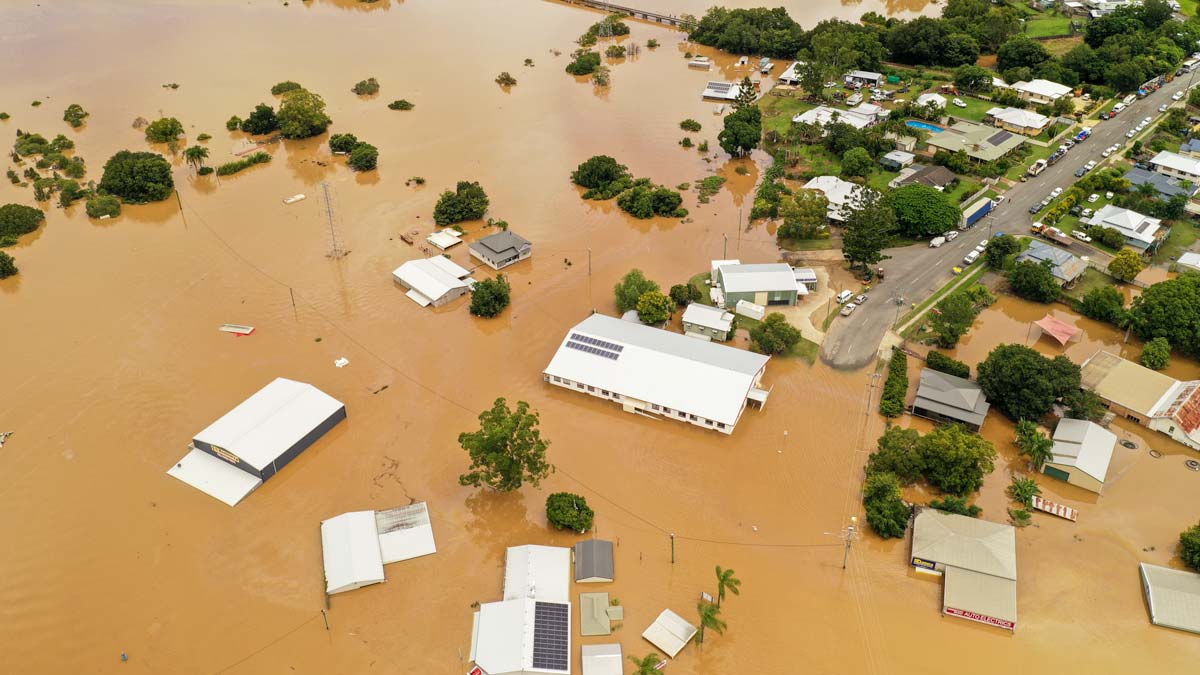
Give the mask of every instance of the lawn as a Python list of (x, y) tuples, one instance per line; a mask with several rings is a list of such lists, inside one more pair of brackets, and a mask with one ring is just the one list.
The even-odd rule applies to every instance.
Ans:
[(758, 103), (763, 112), (763, 131), (775, 131), (782, 133), (790, 127), (792, 117), (815, 107), (813, 104), (794, 96), (778, 96), (769, 94), (761, 99)]
[(973, 194), (981, 188), (982, 184), (961, 177), (954, 189), (945, 193), (946, 198), (957, 207), (963, 206), (965, 197)]
[(1071, 37), (1054, 38), (1041, 41), (1042, 46), (1046, 48), (1053, 56), (1060, 57), (1083, 42), (1083, 36), (1073, 36)]
[(1038, 38), (1064, 36), (1070, 36), (1071, 18), (1047, 13), (1027, 20), (1025, 24), (1025, 34), (1030, 38)]
[(1197, 7), (1200, 2), (1197, 0), (1179, 0), (1179, 2), (1181, 9), (1180, 13), (1188, 17), (1192, 17), (1197, 15)]
[(1073, 287), (1064, 291), (1069, 296), (1077, 299), (1081, 299), (1090, 291), (1096, 288), (1105, 286), (1116, 285), (1115, 279), (1089, 266), (1078, 279)]
[(882, 193), (886, 193), (889, 188), (888, 183), (898, 176), (900, 172), (895, 172), (879, 169), (871, 173), (867, 180), (867, 185), (872, 188)]
[[(964, 95), (959, 97), (966, 105), (965, 109), (948, 102), (946, 111), (948, 115), (976, 122), (982, 122), (988, 110), (998, 106), (993, 102), (984, 100)], [(951, 96), (947, 99), (955, 98)]]
[(1027, 157), (1019, 164), (1014, 166), (1006, 173), (1006, 177), (1017, 182), (1027, 171), (1029, 166), (1033, 164), (1037, 159), (1045, 159), (1053, 152), (1053, 148), (1029, 144), (1025, 144), (1031, 151)]
[(1153, 263), (1165, 263), (1177, 258), (1183, 253), (1191, 249), (1200, 234), (1200, 230), (1193, 223), (1192, 219), (1188, 218), (1176, 222), (1172, 227), (1166, 239), (1153, 256)]
[(826, 175), (840, 176), (841, 172), (841, 163), (840, 158), (833, 154), (822, 145), (805, 145), (792, 149), (799, 154), (803, 165), (807, 167), (806, 173), (813, 176)]

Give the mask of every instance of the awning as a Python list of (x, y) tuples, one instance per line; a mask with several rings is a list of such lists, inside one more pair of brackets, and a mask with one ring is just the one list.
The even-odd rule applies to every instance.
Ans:
[(761, 406), (765, 405), (765, 403), (769, 395), (769, 391), (754, 387), (749, 390), (748, 399), (756, 402)]
[(261, 479), (201, 450), (194, 448), (166, 473), (231, 506), (235, 505), (262, 483)]
[(1013, 630), (1017, 619), (1016, 581), (947, 565), (944, 575), (945, 582), (943, 604), (943, 613), (986, 624)]
[(1039, 327), (1043, 333), (1050, 335), (1063, 345), (1070, 341), (1077, 340), (1082, 330), (1055, 318), (1051, 315), (1047, 315), (1042, 319), (1033, 323)]
[(428, 307), (432, 302), (430, 299), (418, 292), (414, 289), (407, 292), (405, 295), (422, 307)]

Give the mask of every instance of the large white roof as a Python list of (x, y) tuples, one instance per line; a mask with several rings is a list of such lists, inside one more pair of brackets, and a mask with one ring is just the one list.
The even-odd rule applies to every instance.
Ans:
[(383, 564), (387, 564), (432, 554), (436, 552), (436, 545), (426, 503), (419, 502), (375, 513), (375, 519), (378, 542)]
[(696, 302), (692, 302), (687, 307), (682, 316), (682, 322), (699, 325), (716, 330), (729, 331), (732, 326), (733, 314), (725, 310)]
[(1189, 267), (1195, 270), (1200, 270), (1200, 253), (1194, 252), (1184, 252), (1179, 258), (1177, 262), (1178, 265)]
[(1092, 218), (1092, 223), (1101, 225), (1119, 230), (1128, 239), (1134, 239), (1148, 244), (1154, 241), (1154, 236), (1161, 224), (1161, 220), (1147, 216), (1132, 210), (1109, 204), (1099, 210)]
[(1052, 463), (1075, 467), (1099, 481), (1104, 482), (1117, 438), (1113, 433), (1094, 423), (1084, 420), (1064, 418), (1058, 424), (1053, 435)]
[(198, 449), (192, 449), (167, 471), (169, 475), (233, 507), (263, 482), (258, 477), (208, 453)]
[(723, 291), (726, 293), (774, 291), (795, 291), (797, 286), (795, 276), (790, 265), (783, 263), (768, 263), (764, 264), (742, 264), (721, 266), (720, 271)]
[[(489, 675), (508, 675), (546, 673), (570, 674), (571, 619), (570, 604), (538, 601), (526, 598), (481, 604), (475, 616), (475, 625), (472, 643), (471, 659)], [(539, 605), (544, 617), (548, 614), (557, 614), (561, 621), (555, 630), (554, 622), (538, 621)], [(548, 667), (545, 660), (557, 661), (566, 667)]]
[(1005, 123), (1025, 128), (1036, 129), (1042, 128), (1049, 124), (1050, 118), (1033, 111), (1009, 107), (996, 107), (988, 110), (987, 114)]
[(674, 658), (692, 638), (697, 632), (697, 628), (689, 623), (679, 615), (669, 609), (664, 609), (652, 624), (643, 632), (642, 637), (650, 642), (671, 657)]
[[(593, 314), (570, 330), (545, 370), (545, 374), (564, 378), (729, 425), (736, 424), (750, 392), (769, 357), (602, 315)], [(587, 345), (587, 341), (572, 340), (572, 336), (581, 336), (613, 345), (616, 349), (594, 348), (603, 355), (569, 345), (573, 343)]]
[(1140, 563), (1140, 569), (1146, 592), (1152, 622), (1157, 625), (1193, 632), (1200, 633), (1200, 574), (1144, 563)]
[(1150, 164), (1164, 167), (1192, 175), (1200, 175), (1200, 159), (1193, 158), (1169, 151), (1163, 150), (1158, 153), (1150, 160)]
[(356, 511), (342, 514), (321, 522), (321, 532), (325, 580), (328, 594), (334, 594), (385, 581), (383, 566), (376, 526), (375, 511)]
[(529, 598), (547, 602), (568, 602), (571, 567), (571, 548), (534, 545), (508, 547), (506, 554), (504, 593), (504, 600)]
[(196, 435), (193, 439), (228, 450), (246, 463), (260, 470), (267, 466), (326, 420), (345, 406), (311, 385), (283, 378), (277, 378)]
[(914, 521), (912, 552), (913, 557), (1015, 581), (1017, 573), (1015, 550), (1015, 529), (1011, 526), (925, 508), (918, 513)]
[(947, 104), (947, 99), (942, 95), (935, 93), (923, 93), (917, 97), (916, 102), (918, 106), (925, 106), (932, 102), (936, 104), (938, 108), (945, 108)]
[(1020, 81), (1012, 85), (1013, 89), (1048, 98), (1056, 99), (1068, 94), (1073, 90), (1070, 87), (1051, 81), (1043, 79), (1035, 79), (1030, 81)]
[(469, 275), (469, 271), (442, 256), (435, 256), (427, 259), (409, 260), (393, 271), (393, 276), (400, 282), (429, 299), (435, 301), (454, 289), (469, 286), (463, 279)]
[(875, 117), (864, 113), (866, 111), (846, 110), (833, 108), (826, 106), (819, 106), (794, 116), (792, 122), (797, 123), (804, 123), (822, 126), (835, 122), (845, 123), (859, 129), (865, 128), (875, 121)]

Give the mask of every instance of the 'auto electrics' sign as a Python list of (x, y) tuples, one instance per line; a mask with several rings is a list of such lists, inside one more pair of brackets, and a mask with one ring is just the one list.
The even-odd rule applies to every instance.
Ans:
[(1010, 621), (989, 616), (965, 610), (949, 607), (944, 607), (944, 613), (950, 615), (994, 626), (1005, 628), (1009, 630), (1015, 630), (1015, 623)]

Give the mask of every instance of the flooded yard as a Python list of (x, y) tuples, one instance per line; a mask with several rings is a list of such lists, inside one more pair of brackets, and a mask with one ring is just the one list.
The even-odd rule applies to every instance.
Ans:
[[(720, 119), (699, 95), (706, 79), (741, 77), (732, 57), (681, 43), (681, 34), (636, 22), (626, 44), (656, 38), (663, 46), (612, 64), (612, 86), (603, 91), (562, 72), (573, 41), (598, 15), (547, 1), (246, 2), (120, 2), (88, 5), (26, 4), (0, 9), (0, 40), (17, 56), (0, 61), (2, 132), (64, 133), (74, 139), (94, 181), (114, 151), (149, 149), (133, 118), (178, 117), (193, 138), (209, 132), (210, 165), (230, 161), (244, 134), (225, 131), (225, 120), (274, 99), (270, 85), (289, 78), (326, 97), (334, 133), (352, 132), (381, 149), (379, 170), (355, 175), (328, 151), (327, 136), (266, 146), (274, 161), (230, 178), (200, 177), (174, 156), (178, 199), (125, 208), (116, 220), (89, 221), (81, 205), (47, 210), (46, 225), (10, 249), (22, 273), (0, 283), (5, 361), (0, 430), (15, 432), (0, 450), (0, 531), (8, 545), (0, 559), (0, 673), (465, 673), (474, 603), (499, 600), (505, 547), (528, 543), (569, 545), (579, 538), (547, 528), (543, 502), (555, 490), (582, 493), (597, 512), (597, 535), (617, 542), (616, 582), (604, 588), (627, 608), (614, 637), (631, 656), (652, 651), (639, 633), (666, 606), (693, 620), (699, 592), (714, 592), (713, 566), (734, 568), (744, 584), (722, 607), (729, 630), (685, 649), (665, 670), (671, 674), (911, 673), (1010, 672), (1138, 672), (1151, 655), (1156, 673), (1186, 673), (1200, 654), (1195, 638), (1148, 625), (1135, 562), (1168, 563), (1178, 530), (1196, 520), (1196, 474), (1182, 469), (1183, 449), (1118, 422), (1140, 447), (1118, 456), (1120, 477), (1099, 501), (1044, 480), (1043, 489), (1084, 513), (1076, 525), (1041, 516), (1019, 535), (1021, 625), (1015, 635), (939, 616), (941, 586), (909, 572), (907, 542), (863, 536), (843, 572), (838, 532), (859, 509), (861, 466), (883, 427), (873, 369), (847, 373), (795, 360), (772, 359), (763, 383), (773, 390), (764, 410), (748, 410), (733, 437), (623, 413), (616, 405), (546, 385), (540, 375), (567, 330), (594, 309), (614, 314), (611, 286), (633, 266), (667, 288), (706, 268), (723, 250), (747, 263), (778, 260), (773, 236), (739, 222), (765, 157), (708, 159), (679, 146), (681, 119), (694, 118), (714, 148)], [(346, 404), (349, 418), (233, 509), (165, 475), (194, 434), (277, 375), (309, 382)], [(462, 300), (432, 311), (416, 307), (391, 280), (392, 269), (422, 254), (399, 237), (414, 229), (427, 236), (436, 195), (459, 180), (479, 180), (492, 198), (489, 213), (534, 243), (534, 258), (510, 269), (514, 304), (494, 321), (470, 317)], [(326, 631), (319, 521), (347, 511), (395, 507), (414, 500), (428, 502), (439, 552), (388, 567), (386, 583), (331, 598)], [(556, 472), (538, 488), (504, 496), (457, 485), (468, 459), (455, 440), (498, 395), (538, 409)], [(632, 220), (611, 202), (585, 202), (567, 178), (577, 164), (595, 154), (613, 155), (635, 174), (672, 187), (719, 171), (730, 180), (707, 205), (686, 194), (689, 219)], [(957, 353), (972, 364), (1000, 341), (1020, 341), (1033, 310), (1004, 300), (984, 313)], [(925, 12), (932, 4), (886, 1), (790, 3), (802, 23), (872, 11)], [(980, 499), (986, 517), (1002, 520), (1006, 465), (997, 467)], [(334, 191), (336, 228), (349, 256), (331, 260), (320, 182)], [(1121, 337), (1088, 321), (1085, 340), (1067, 349), (1075, 361)], [(994, 413), (984, 428), (1012, 465), (1011, 428)], [(60, 118), (69, 102), (92, 113), (84, 127), (72, 130)], [(713, 72), (688, 70), (683, 52), (714, 54)], [(372, 75), (383, 85), (379, 96), (360, 98), (349, 87)], [(31, 190), (5, 184), (0, 202), (31, 203)], [(702, 13), (695, 0), (663, 0), (659, 11)], [(253, 336), (239, 338), (216, 329), (227, 322), (257, 326)], [(507, 92), (492, 81), (504, 69), (519, 81)], [(409, 113), (387, 110), (400, 97), (417, 104)], [(1175, 376), (1200, 372), (1176, 358)]]

